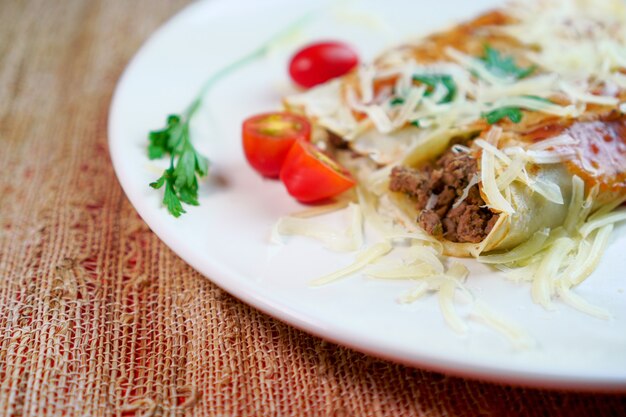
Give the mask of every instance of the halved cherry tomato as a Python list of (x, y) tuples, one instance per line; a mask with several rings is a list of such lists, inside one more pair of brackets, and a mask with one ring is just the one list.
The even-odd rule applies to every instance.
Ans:
[(309, 88), (345, 74), (358, 65), (359, 59), (357, 54), (351, 47), (344, 43), (340, 42), (321, 42), (311, 44), (298, 51), (291, 59), (289, 67), (289, 72), (292, 79), (296, 84), (304, 88)]
[(242, 137), (244, 153), (251, 166), (263, 176), (277, 178), (286, 156), (293, 144), (298, 140), (309, 142), (311, 134), (311, 126), (306, 118), (292, 113), (280, 112), (276, 113), (266, 113), (250, 117), (243, 122), (242, 129)]
[(337, 195), (349, 189), (355, 185), (355, 181), (347, 170), (312, 144), (304, 141), (298, 141), (293, 145), (286, 158), (280, 173), (280, 178), (285, 185), (289, 194), (298, 200), (305, 203), (311, 203), (327, 199)]

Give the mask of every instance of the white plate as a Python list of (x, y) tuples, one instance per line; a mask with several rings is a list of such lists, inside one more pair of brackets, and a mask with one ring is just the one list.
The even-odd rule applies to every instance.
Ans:
[[(320, 6), (320, 2), (282, 1), (214, 1), (193, 3), (157, 31), (131, 62), (118, 85), (111, 108), (109, 128), (111, 154), (117, 175), (128, 197), (152, 230), (186, 262), (236, 297), (285, 322), (332, 341), (377, 356), (428, 369), (498, 381), (539, 386), (626, 390), (626, 299), (624, 277), (626, 258), (619, 252), (626, 244), (625, 229), (618, 230), (601, 264), (593, 276), (577, 290), (583, 297), (610, 310), (615, 318), (608, 321), (594, 319), (555, 301), (555, 309), (549, 312), (531, 302), (529, 286), (512, 284), (484, 267), (471, 262), (470, 289), (494, 309), (529, 332), (538, 342), (536, 349), (516, 350), (505, 338), (477, 322), (469, 321), (469, 334), (459, 337), (445, 324), (434, 296), (408, 306), (396, 303), (397, 296), (412, 284), (371, 280), (358, 275), (322, 288), (309, 288), (308, 281), (351, 262), (353, 255), (332, 253), (304, 238), (291, 238), (285, 246), (269, 245), (268, 234), (275, 221), (281, 216), (300, 209), (278, 182), (263, 180), (246, 165), (240, 146), (240, 122), (251, 114), (278, 108), (281, 96), (292, 91), (285, 70), (289, 53), (302, 43), (314, 39), (343, 39), (355, 45), (366, 60), (390, 44), (476, 14), (495, 1), (489, 0), (474, 2), (443, 0), (425, 6), (409, 0), (363, 1), (346, 12), (345, 6)], [(161, 206), (161, 193), (147, 187), (158, 175), (146, 156), (147, 131), (163, 127), (167, 113), (183, 111), (209, 75), (253, 49), (315, 5), (317, 16), (304, 27), (300, 35), (268, 56), (232, 74), (214, 88), (194, 125), (195, 146), (212, 160), (211, 177), (201, 184), (200, 206), (188, 208), (188, 213), (176, 220)]]

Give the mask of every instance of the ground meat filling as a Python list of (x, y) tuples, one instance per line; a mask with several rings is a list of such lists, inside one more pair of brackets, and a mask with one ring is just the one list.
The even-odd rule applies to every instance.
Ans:
[(497, 220), (498, 216), (485, 207), (485, 203), (481, 196), (477, 184), (471, 187), (466, 198), (454, 207), (455, 203), (459, 200), (470, 181), (477, 171), (477, 162), (471, 155), (464, 153), (457, 153), (450, 150), (444, 154), (433, 164), (422, 167), (418, 170), (401, 166), (395, 167), (392, 171), (390, 181), (390, 190), (403, 193), (410, 197), (415, 202), (420, 214), (417, 221), (429, 234), (455, 242), (466, 242), (477, 243), (482, 241), (489, 233)]
[(337, 134), (332, 131), (327, 129), (326, 131), (327, 133), (327, 139), (331, 146), (336, 149), (349, 149), (349, 142), (347, 141), (341, 136)]

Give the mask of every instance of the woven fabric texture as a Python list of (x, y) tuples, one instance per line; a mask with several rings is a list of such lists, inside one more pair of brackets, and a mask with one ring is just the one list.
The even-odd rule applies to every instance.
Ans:
[(107, 150), (107, 111), (117, 79), (131, 56), (152, 31), (187, 2), (183, 0), (31, 0), (0, 1), (0, 416), (537, 416), (613, 416), (626, 413), (626, 396), (567, 393), (508, 387), (440, 375), (385, 362), (314, 338), (277, 321), (237, 301), (190, 268), (157, 239), (127, 201), (115, 177)]

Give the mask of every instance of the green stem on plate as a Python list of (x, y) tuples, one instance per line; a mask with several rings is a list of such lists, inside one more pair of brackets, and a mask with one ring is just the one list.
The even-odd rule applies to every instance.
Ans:
[(285, 38), (291, 36), (313, 17), (314, 13), (313, 11), (306, 14), (284, 29), (270, 38), (260, 46), (249, 53), (232, 62), (219, 70), (215, 73), (205, 82), (198, 95), (185, 112), (187, 119), (192, 117), (201, 105), (204, 98), (217, 82), (229, 75), (233, 72), (248, 65), (267, 54), (276, 43)]
[(148, 152), (150, 158), (155, 159), (170, 154), (170, 167), (166, 169), (161, 177), (149, 185), (153, 188), (159, 189), (165, 186), (163, 202), (173, 216), (178, 217), (185, 212), (182, 203), (193, 205), (198, 205), (198, 179), (208, 174), (209, 160), (198, 153), (191, 142), (190, 133), (190, 121), (202, 105), (204, 99), (216, 83), (237, 70), (251, 63), (267, 54), (278, 41), (291, 35), (313, 17), (313, 10), (300, 18), (257, 48), (214, 73), (204, 84), (195, 98), (181, 115), (169, 115), (167, 125), (164, 129), (150, 132)]

